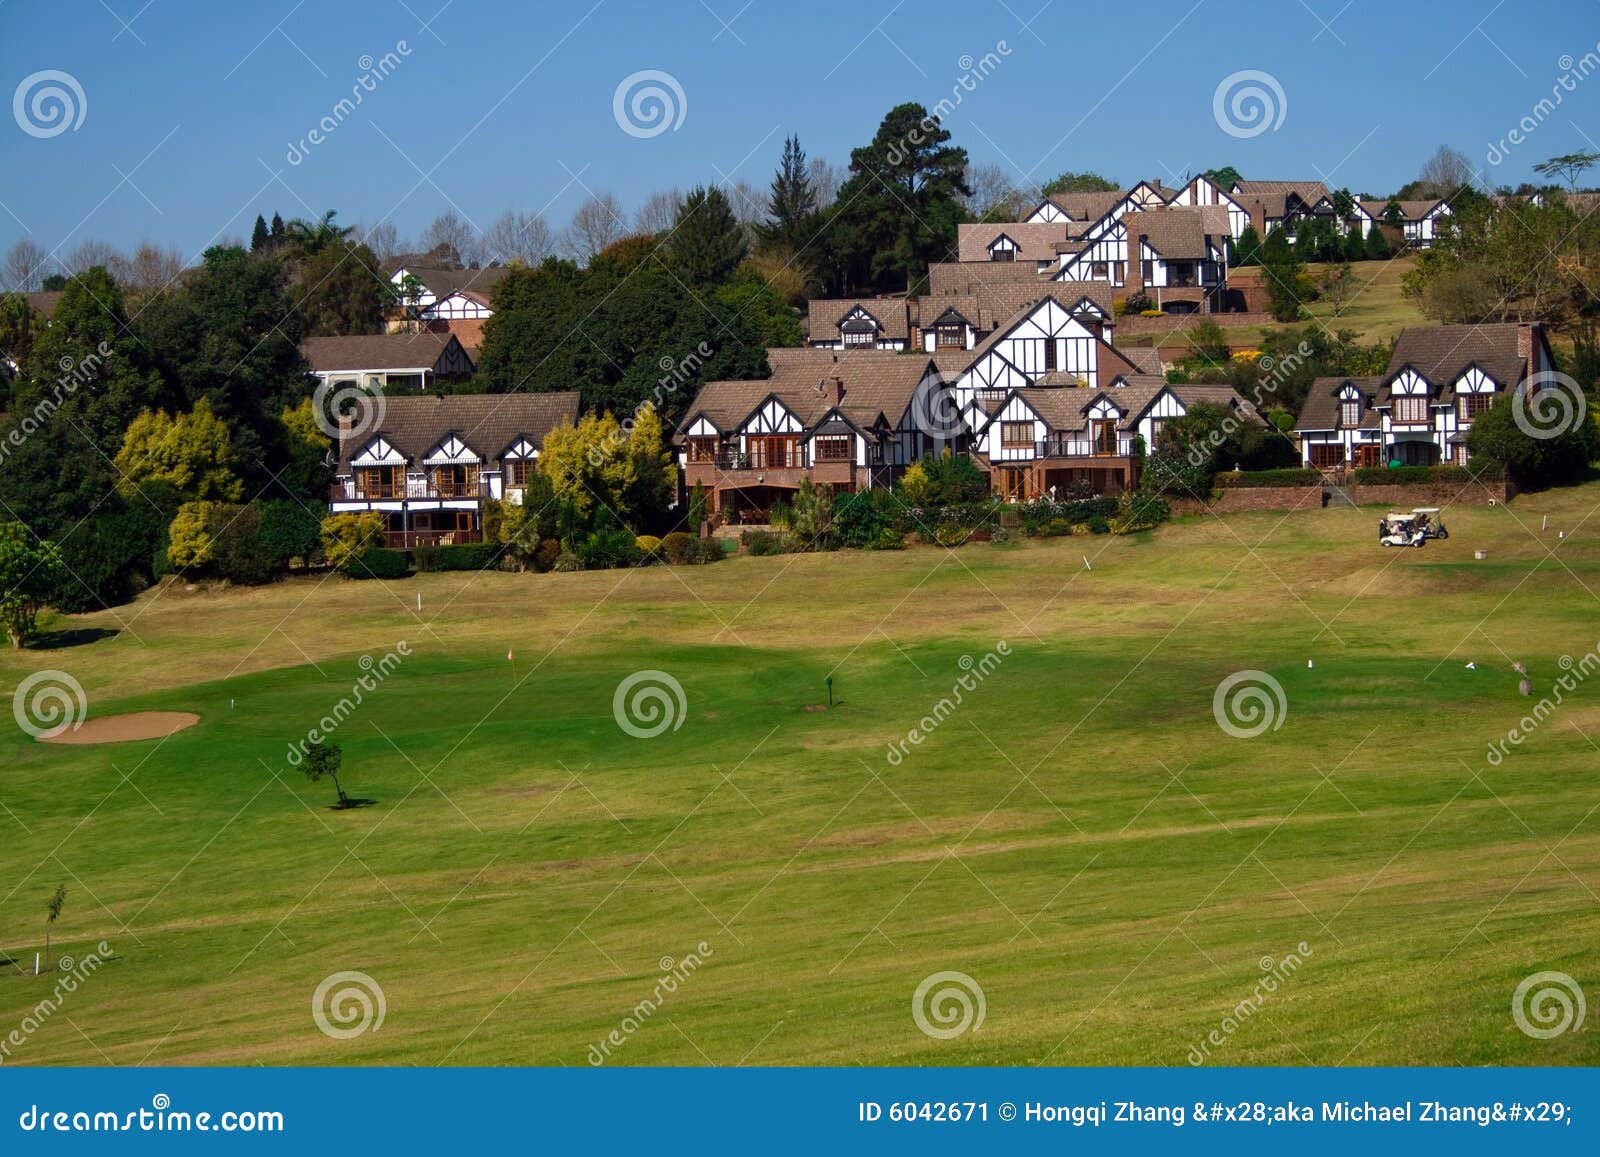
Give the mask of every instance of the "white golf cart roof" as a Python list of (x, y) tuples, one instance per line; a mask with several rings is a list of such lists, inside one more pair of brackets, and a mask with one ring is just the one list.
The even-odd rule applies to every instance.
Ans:
[(1413, 509), (1412, 514), (1439, 514), (1442, 508), (1433, 507), (1418, 507)]
[(1385, 517), (1389, 520), (1400, 521), (1409, 521), (1414, 515), (1410, 513), (1396, 513), (1392, 512)]

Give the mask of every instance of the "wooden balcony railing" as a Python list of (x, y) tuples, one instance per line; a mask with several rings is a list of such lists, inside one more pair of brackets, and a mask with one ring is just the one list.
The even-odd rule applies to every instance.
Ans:
[(1037, 458), (1080, 458), (1103, 457), (1126, 457), (1131, 455), (1133, 436), (1119, 434), (1114, 443), (1102, 442), (1085, 437), (1075, 438), (1058, 437), (1041, 441), (1036, 444), (1035, 450)]
[(441, 484), (434, 480), (408, 479), (404, 485), (387, 484), (369, 485), (357, 480), (347, 482), (335, 497), (346, 500), (371, 501), (389, 501), (405, 499), (462, 499), (491, 497), (491, 492), (487, 480), (480, 478), (472, 482), (460, 484), (447, 483)]
[(388, 531), (385, 535), (385, 545), (390, 549), (407, 550), (422, 546), (456, 545), (482, 542), (483, 538), (481, 530), (413, 530), (411, 531)]

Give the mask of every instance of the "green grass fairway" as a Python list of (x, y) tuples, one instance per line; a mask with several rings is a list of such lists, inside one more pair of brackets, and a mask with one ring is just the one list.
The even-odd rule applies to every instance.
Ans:
[[(135, 710), (196, 711), (201, 723), (165, 740), (79, 748), (36, 743), (6, 720), (0, 793), (0, 956), (31, 967), (55, 886), (70, 890), (54, 947), (80, 960), (104, 939), (114, 954), (5, 1061), (20, 1064), (588, 1064), (590, 1047), (618, 1031), (618, 1064), (1177, 1064), (1214, 1030), (1213, 1064), (1596, 1064), (1600, 1053), (1600, 671), (1494, 765), (1486, 753), (1600, 636), (1600, 484), (1447, 513), (1452, 538), (1413, 552), (1378, 548), (1375, 509), (1189, 518), (1142, 536), (733, 560), (711, 567), (542, 576), (437, 574), (386, 584), (307, 578), (253, 591), (172, 588), (64, 625), (121, 632), (0, 656), (0, 689), (50, 667), (82, 682), (94, 717)], [(346, 695), (364, 668), (403, 639), (413, 654), (338, 726), (348, 792), (377, 804), (343, 813), (286, 762), (286, 750)], [(1511, 998), (1524, 977), (1552, 969), (1587, 987), (1588, 1024), (1547, 1040), (1518, 1031)], [(350, 969), (375, 978), (387, 1004), (381, 1029), (335, 1040), (313, 1023), (312, 995), (324, 978)], [(681, 727), (651, 739), (629, 736), (612, 715), (617, 684), (641, 669), (669, 672), (688, 701)], [(1280, 727), (1250, 739), (1225, 735), (1213, 715), (1213, 691), (1233, 672), (1267, 671), (1288, 701)], [(982, 1027), (942, 1040), (917, 1028), (911, 1000), (924, 977), (967, 973), (984, 993)], [(895, 766), (886, 755), (1001, 640), (1010, 654)], [(0, 1042), (50, 993), (52, 981), (0, 966)], [(702, 964), (633, 1026), (667, 971), (699, 950)], [(1244, 1014), (1260, 982), (1294, 954), (1299, 966)], [(1511, 662), (1527, 663), (1536, 694), (1521, 699)]]

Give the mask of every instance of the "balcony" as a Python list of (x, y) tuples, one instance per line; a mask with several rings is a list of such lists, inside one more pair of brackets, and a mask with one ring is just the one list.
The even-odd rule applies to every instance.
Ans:
[(492, 496), (487, 480), (481, 478), (468, 482), (457, 482), (445, 479), (408, 478), (404, 484), (366, 484), (358, 480), (352, 480), (334, 488), (334, 501), (396, 501), (408, 499), (478, 499)]
[(1097, 440), (1086, 437), (1057, 437), (1037, 442), (1035, 446), (1035, 457), (1042, 459), (1079, 458), (1106, 458), (1129, 457), (1132, 453), (1133, 434), (1118, 434), (1113, 444), (1107, 440)]
[(397, 550), (409, 550), (417, 547), (465, 544), (483, 542), (482, 530), (432, 530), (388, 531), (384, 534), (386, 548)]

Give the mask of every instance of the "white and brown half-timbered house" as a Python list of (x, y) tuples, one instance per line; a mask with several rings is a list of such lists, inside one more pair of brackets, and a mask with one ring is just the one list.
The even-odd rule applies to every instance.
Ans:
[(534, 469), (547, 434), (559, 425), (576, 423), (580, 396), (574, 391), (538, 393), (388, 397), (359, 414), (338, 440), (336, 474), (328, 508), (334, 513), (376, 511), (386, 516), (387, 545), (396, 549), (482, 541), (482, 502), (496, 498), (520, 503), (529, 473)]
[(838, 350), (905, 350), (910, 344), (909, 304), (905, 297), (847, 299), (813, 299), (808, 302), (808, 344), (814, 348)]
[(1407, 328), (1399, 335), (1385, 374), (1370, 378), (1319, 378), (1313, 384), (1296, 425), (1305, 465), (1327, 470), (1391, 463), (1407, 465), (1466, 464), (1469, 456), (1465, 438), (1476, 416), (1536, 375), (1553, 369), (1553, 359), (1541, 324), (1501, 323)]
[(769, 349), (772, 375), (769, 379), (707, 382), (688, 408), (675, 437), (685, 488), (701, 483), (708, 494), (708, 514), (722, 522), (764, 523), (773, 502), (790, 498), (805, 478), (836, 493), (890, 485), (906, 466), (957, 441), (960, 432), (948, 416), (944, 381), (931, 358), (887, 352)]
[(392, 333), (375, 335), (308, 337), (300, 347), (311, 374), (332, 388), (357, 387), (366, 390), (422, 390), (440, 381), (466, 380), (476, 372), (476, 364), (455, 335), (447, 333)]

